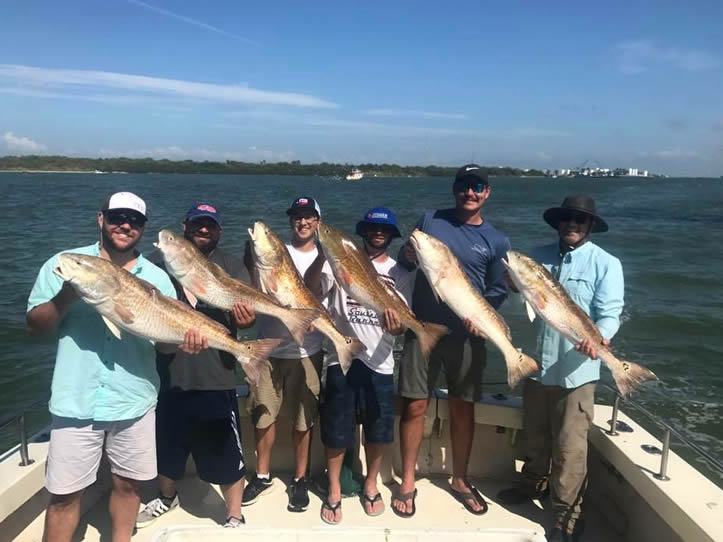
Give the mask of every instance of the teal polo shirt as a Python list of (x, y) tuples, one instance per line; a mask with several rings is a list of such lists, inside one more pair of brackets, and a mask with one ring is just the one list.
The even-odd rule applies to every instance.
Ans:
[[(151, 341), (123, 331), (119, 341), (108, 329), (98, 312), (81, 300), (72, 304), (57, 329), (59, 339), (51, 389), (50, 412), (57, 416), (86, 420), (105, 421), (127, 420), (142, 416), (156, 404), (159, 382), (155, 363), (156, 351)], [(63, 280), (53, 272), (57, 265), (57, 253), (42, 266), (28, 300), (27, 311), (54, 298), (62, 288)], [(139, 254), (136, 264), (130, 272), (154, 285), (164, 295), (176, 298), (176, 292), (167, 274)], [(66, 251), (99, 257), (99, 243)]]
[[(531, 252), (530, 256), (545, 267), (552, 275), (556, 277), (572, 299), (595, 323), (604, 338), (611, 339), (619, 329), (620, 319), (624, 304), (624, 282), (622, 266), (619, 260), (592, 242), (588, 242), (561, 257), (558, 243), (537, 248)], [(536, 321), (537, 329), (537, 356), (542, 368), (538, 379), (545, 385), (554, 385), (569, 389), (600, 380), (600, 361), (590, 359), (575, 349), (574, 345), (539, 317)]]

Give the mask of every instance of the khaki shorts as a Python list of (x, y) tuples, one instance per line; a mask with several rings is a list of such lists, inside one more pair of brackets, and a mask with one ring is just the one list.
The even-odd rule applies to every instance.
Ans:
[(486, 363), (486, 355), (485, 340), (477, 338), (452, 335), (443, 336), (432, 350), (428, 360), (422, 355), (416, 336), (411, 333), (407, 333), (400, 363), (399, 380), (399, 391), (402, 396), (409, 399), (419, 399), (433, 397), (435, 388), (441, 384), (440, 377), (444, 372), (449, 396), (469, 402), (478, 402), (482, 397), (482, 378)]
[(307, 431), (312, 427), (318, 413), (320, 389), (320, 377), (323, 358), (321, 351), (308, 357), (289, 359), (271, 357), (266, 368), (261, 371), (256, 389), (251, 389), (249, 410), (254, 426), (259, 429), (264, 429), (276, 421), (283, 405), (290, 415), (295, 431)]
[(150, 480), (157, 477), (155, 425), (155, 406), (139, 418), (128, 420), (109, 422), (98, 422), (53, 416), (46, 470), (46, 488), (51, 494), (66, 495), (83, 489), (94, 483), (104, 447), (110, 464), (111, 472), (119, 476), (140, 481)]

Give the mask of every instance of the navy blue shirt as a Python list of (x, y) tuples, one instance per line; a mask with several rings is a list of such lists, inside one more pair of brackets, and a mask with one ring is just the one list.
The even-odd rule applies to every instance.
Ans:
[[(416, 228), (442, 241), (451, 251), (459, 261), (472, 285), (495, 309), (499, 308), (507, 296), (507, 288), (504, 276), (504, 268), (501, 259), (511, 247), (508, 238), (496, 229), (486, 220), (480, 225), (471, 225), (462, 223), (455, 217), (455, 208), (433, 211), (426, 211), (416, 224)], [(468, 335), (462, 322), (446, 304), (437, 301), (425, 275), (420, 272), (417, 274), (412, 303), (412, 309), (420, 320), (446, 325), (456, 335)], [(406, 261), (400, 251), (399, 262), (409, 268), (413, 268)]]

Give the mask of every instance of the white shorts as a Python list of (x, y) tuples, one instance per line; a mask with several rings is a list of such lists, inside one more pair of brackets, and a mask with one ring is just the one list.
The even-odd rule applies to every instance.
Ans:
[(157, 477), (155, 422), (155, 406), (141, 417), (129, 420), (109, 422), (98, 422), (53, 416), (46, 470), (46, 488), (51, 494), (66, 495), (84, 489), (95, 482), (105, 442), (105, 449), (112, 473), (129, 479), (143, 481)]

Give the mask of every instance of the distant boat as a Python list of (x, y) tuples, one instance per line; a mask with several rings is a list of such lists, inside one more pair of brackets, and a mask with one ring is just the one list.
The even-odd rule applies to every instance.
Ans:
[(357, 168), (353, 168), (350, 173), (345, 176), (347, 177), (345, 177), (347, 181), (353, 181), (360, 180), (362, 179), (364, 175), (362, 171)]

